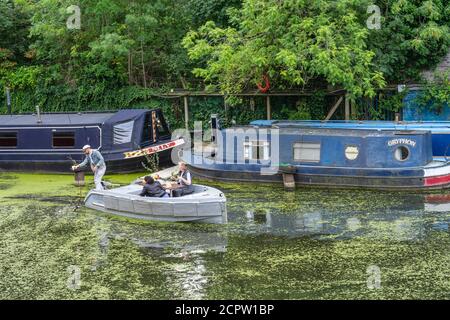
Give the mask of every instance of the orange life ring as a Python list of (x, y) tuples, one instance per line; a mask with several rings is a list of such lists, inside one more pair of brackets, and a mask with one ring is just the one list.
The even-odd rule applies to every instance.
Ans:
[(270, 88), (270, 83), (269, 79), (267, 75), (263, 75), (263, 79), (265, 83), (265, 84), (264, 88), (261, 83), (257, 83), (257, 86), (260, 92), (262, 93), (266, 93)]

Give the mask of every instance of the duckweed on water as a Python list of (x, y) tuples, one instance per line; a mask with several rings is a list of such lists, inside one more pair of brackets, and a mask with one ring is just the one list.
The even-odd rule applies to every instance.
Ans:
[[(73, 177), (69, 175), (50, 175), (0, 174), (0, 299), (198, 299), (213, 298), (217, 299), (248, 298), (315, 299), (448, 298), (450, 290), (449, 222), (450, 218), (450, 204), (435, 195), (382, 192), (305, 189), (285, 193), (278, 185), (227, 184), (198, 181), (219, 188), (225, 192), (228, 200), (229, 224), (225, 226), (147, 222), (109, 216), (83, 207), (83, 197), (92, 185), (92, 177), (87, 177), (88, 185), (80, 188), (73, 185)], [(380, 271), (380, 287), (370, 287), (370, 266), (376, 266)], [(107, 176), (112, 184), (126, 184), (140, 175)]]

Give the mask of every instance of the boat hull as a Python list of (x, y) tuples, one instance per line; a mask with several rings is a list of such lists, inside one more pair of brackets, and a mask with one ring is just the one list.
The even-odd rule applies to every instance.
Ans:
[[(406, 170), (391, 170), (387, 169), (373, 170), (353, 170), (334, 168), (310, 168), (307, 170), (304, 168), (297, 168), (293, 174), (296, 185), (316, 187), (339, 188), (359, 188), (385, 190), (422, 190), (445, 189), (450, 188), (450, 165), (436, 165), (435, 167), (413, 168)], [(215, 168), (190, 164), (189, 169), (194, 176), (212, 180), (229, 181), (271, 183), (283, 183), (283, 174), (280, 170), (274, 174), (266, 175), (262, 175), (259, 170), (236, 170), (217, 167)]]
[[(4, 160), (0, 158), (0, 171), (18, 172), (51, 173), (73, 173), (70, 169), (73, 164), (73, 161), (67, 159), (67, 155), (59, 156), (55, 155), (53, 156), (36, 160), (12, 159)], [(107, 159), (110, 158), (107, 154), (104, 155), (107, 168), (107, 173), (129, 173), (146, 171), (142, 163), (146, 161), (145, 157), (129, 158), (130, 159), (123, 158), (122, 153), (115, 159)], [(172, 151), (166, 150), (159, 153), (159, 164), (164, 166), (172, 163), (170, 155)], [(77, 154), (74, 158), (80, 162), (82, 161), (82, 156)], [(89, 167), (84, 170), (89, 171)], [(38, 156), (33, 158), (39, 158)]]
[(227, 222), (226, 198), (221, 191), (210, 187), (196, 185), (194, 194), (176, 198), (152, 198), (138, 196), (142, 187), (138, 185), (131, 185), (107, 191), (91, 191), (87, 196), (85, 200), (86, 207), (111, 214), (135, 219), (172, 222), (193, 222), (222, 224)]

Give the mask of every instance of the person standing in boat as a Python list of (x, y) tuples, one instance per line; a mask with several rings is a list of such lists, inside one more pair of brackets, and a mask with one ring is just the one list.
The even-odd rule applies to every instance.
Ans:
[(179, 162), (179, 169), (177, 181), (178, 185), (178, 188), (174, 189), (172, 195), (173, 193), (173, 197), (179, 197), (181, 196), (190, 194), (194, 192), (194, 187), (192, 183), (192, 179), (191, 174), (187, 168), (187, 166), (185, 162)]
[(86, 156), (83, 162), (78, 165), (73, 166), (71, 170), (75, 170), (86, 167), (89, 163), (94, 174), (94, 181), (96, 190), (105, 190), (102, 183), (102, 179), (106, 171), (106, 165), (103, 157), (98, 150), (93, 150), (90, 145), (85, 145), (83, 148), (83, 152)]

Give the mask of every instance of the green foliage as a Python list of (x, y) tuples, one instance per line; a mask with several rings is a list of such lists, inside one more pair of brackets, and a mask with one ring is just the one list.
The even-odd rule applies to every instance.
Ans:
[(442, 74), (437, 73), (432, 81), (425, 82), (424, 89), (417, 97), (416, 100), (418, 102), (419, 108), (427, 108), (439, 114), (443, 109), (444, 107), (449, 106), (450, 100), (450, 71)]
[[(372, 0), (285, 0), (188, 0), (184, 1), (166, 0), (44, 0), (38, 1), (16, 0), (0, 0), (0, 93), (7, 86), (11, 87), (14, 112), (30, 112), (38, 104), (46, 111), (114, 110), (119, 108), (162, 107), (173, 128), (184, 126), (182, 107), (177, 99), (163, 100), (158, 95), (173, 88), (196, 89), (217, 89), (227, 94), (227, 109), (222, 99), (190, 99), (191, 119), (208, 121), (211, 113), (219, 113), (226, 124), (245, 123), (253, 119), (267, 117), (263, 98), (243, 99), (233, 95), (240, 91), (253, 91), (266, 74), (269, 78), (273, 89), (311, 89), (318, 92), (328, 85), (345, 88), (353, 97), (373, 97), (377, 89), (387, 82), (403, 83), (419, 77), (420, 71), (433, 67), (449, 49), (450, 3), (444, 0), (382, 0), (375, 3), (381, 7), (381, 30), (370, 30), (366, 27), (367, 7)], [(272, 99), (273, 117), (292, 119), (323, 119), (327, 106), (325, 97), (312, 97), (299, 101), (286, 98)], [(424, 99), (431, 97), (436, 105), (423, 104), (438, 110), (447, 97), (444, 84), (427, 84)], [(69, 30), (65, 24), (71, 13), (66, 8), (77, 4), (81, 10), (81, 30)], [(385, 100), (383, 109), (397, 109), (400, 101)]]
[(284, 101), (274, 101), (275, 107), (272, 113), (272, 118), (275, 119), (302, 120), (306, 120), (321, 119), (325, 118), (326, 114), (326, 102), (325, 95), (323, 91), (319, 91), (312, 96), (292, 99), (294, 101), (289, 101), (290, 99), (284, 99)]
[(6, 66), (2, 64), (2, 60), (8, 59), (16, 63), (26, 63), (28, 59), (26, 56), (29, 44), (28, 33), (29, 24), (30, 24), (28, 15), (24, 11), (19, 1), (1, 0), (0, 5), (0, 70)]
[[(392, 113), (397, 113), (401, 111), (404, 105), (404, 100), (407, 95), (409, 91), (408, 90), (404, 90), (401, 92), (396, 92), (392, 93), (392, 92), (386, 94), (382, 94), (378, 97), (379, 99), (379, 109), (383, 111), (385, 115), (386, 111)], [(375, 118), (371, 118), (374, 119), (375, 121)], [(386, 120), (388, 119), (383, 119)]]
[(153, 173), (159, 170), (159, 155), (160, 154), (156, 153), (149, 155), (145, 153), (144, 154), (145, 161), (141, 162), (141, 164), (145, 170), (149, 172), (149, 173)]
[(371, 30), (368, 40), (368, 47), (375, 52), (374, 62), (389, 82), (398, 82), (403, 83), (409, 79), (419, 80), (421, 71), (437, 64), (444, 55), (448, 52), (450, 44), (450, 2), (443, 0), (429, 0), (425, 1), (419, 0), (385, 0), (375, 2), (381, 7), (382, 17), (381, 30)]
[[(183, 122), (180, 115), (178, 102), (157, 98), (158, 94), (174, 87), (190, 87), (190, 63), (185, 50), (180, 41), (193, 24), (202, 24), (206, 21), (220, 16), (225, 24), (228, 5), (239, 5), (239, 0), (230, 3), (220, 0), (209, 2), (215, 10), (209, 11), (205, 3), (194, 0), (183, 2), (172, 0), (136, 0), (132, 1), (116, 0), (80, 0), (75, 2), (68, 0), (16, 1), (0, 0), (0, 92), (6, 85), (12, 88), (13, 112), (32, 112), (35, 105), (39, 105), (46, 111), (114, 110), (120, 108), (151, 107), (161, 107), (167, 111), (166, 115), (173, 126), (182, 126)], [(69, 30), (65, 23), (70, 15), (66, 8), (75, 3), (81, 10), (81, 30)]]
[(238, 9), (241, 5), (241, 0), (190, 0), (189, 7), (192, 15), (193, 23), (194, 27), (199, 27), (206, 21), (210, 20), (221, 26), (225, 26), (229, 24), (229, 13), (231, 9)]
[(13, 70), (6, 72), (4, 78), (0, 80), (0, 84), (10, 87), (12, 89), (20, 89), (35, 88), (39, 77), (42, 72), (42, 68), (39, 66), (22, 66)]
[(385, 85), (382, 73), (376, 70), (372, 62), (375, 53), (367, 49), (368, 30), (360, 20), (361, 8), (367, 7), (368, 1), (308, 1), (244, 0), (241, 11), (235, 11), (231, 19), (237, 23), (237, 27), (218, 28), (213, 22), (208, 22), (197, 30), (189, 32), (183, 41), (183, 45), (187, 48), (191, 59), (199, 62), (200, 66), (193, 71), (195, 75), (202, 78), (213, 88), (219, 88), (223, 93), (234, 94), (244, 90), (254, 88), (265, 73), (269, 76), (276, 88), (301, 87), (307, 85), (314, 79), (323, 79), (330, 84), (342, 86), (353, 96), (374, 96), (376, 88)]

